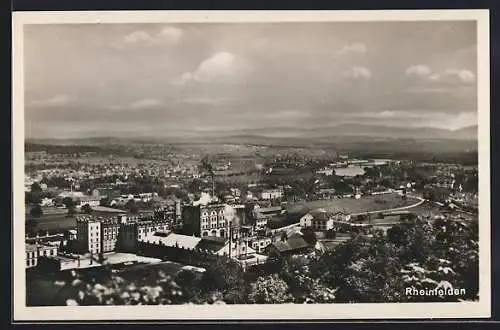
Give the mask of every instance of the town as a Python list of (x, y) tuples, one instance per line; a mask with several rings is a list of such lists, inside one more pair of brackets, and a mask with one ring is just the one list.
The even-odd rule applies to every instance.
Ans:
[[(367, 153), (244, 144), (228, 144), (208, 146), (145, 144), (95, 146), (27, 144), (25, 158), (25, 203), (27, 303), (33, 306), (62, 305), (97, 305), (207, 303), (274, 303), (379, 302), (451, 299), (476, 300), (478, 292), (478, 168), (469, 152), (463, 160), (412, 157), (404, 158), (375, 157)], [(458, 286), (467, 288), (466, 297), (403, 297), (402, 285), (428, 290)]]

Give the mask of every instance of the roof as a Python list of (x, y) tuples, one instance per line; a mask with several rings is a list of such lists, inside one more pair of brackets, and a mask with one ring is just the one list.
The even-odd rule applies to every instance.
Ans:
[(306, 220), (314, 218), (313, 217), (313, 215), (309, 213), (306, 214), (302, 217), (300, 218)]
[(33, 252), (38, 250), (39, 249), (48, 249), (56, 247), (54, 246), (47, 245), (35, 244), (26, 244), (26, 252)]
[(112, 208), (111, 208), (103, 206), (94, 206), (93, 209), (95, 211), (103, 212), (116, 213), (125, 214), (128, 212), (123, 210)]
[(271, 244), (279, 251), (282, 252), (289, 251), (290, 249), (290, 248), (286, 243), (281, 241), (278, 241)]
[(294, 233), (285, 241), (287, 242), (278, 241), (271, 244), (280, 252), (286, 252), (300, 249), (309, 247), (309, 244), (304, 240), (300, 234), (296, 233)]
[(103, 199), (102, 198), (101, 196), (82, 196), (80, 197), (76, 197), (81, 201), (91, 201)]
[(262, 213), (266, 213), (281, 212), (282, 208), (281, 206), (275, 206), (273, 207), (260, 207), (258, 208), (258, 212)]
[(196, 248), (198, 244), (201, 240), (201, 238), (197, 237), (190, 236), (171, 233), (166, 236), (161, 232), (159, 234), (155, 232), (145, 236), (144, 238), (140, 239), (140, 241), (145, 242), (149, 242), (153, 244), (161, 244), (165, 246), (183, 248), (188, 249), (192, 249)]
[(67, 192), (69, 191), (64, 191), (59, 194), (58, 197), (64, 198), (68, 197), (73, 198), (80, 198), (86, 196), (82, 193), (84, 192), (75, 191), (73, 191)]
[(287, 240), (286, 242), (289, 247), (293, 250), (298, 249), (309, 247), (309, 245), (303, 238), (301, 234), (297, 233), (293, 233)]
[(215, 252), (220, 250), (221, 249), (226, 245), (227, 239), (219, 237), (214, 237), (206, 236), (208, 237), (203, 237), (199, 243), (197, 244), (196, 248), (203, 250), (207, 250)]

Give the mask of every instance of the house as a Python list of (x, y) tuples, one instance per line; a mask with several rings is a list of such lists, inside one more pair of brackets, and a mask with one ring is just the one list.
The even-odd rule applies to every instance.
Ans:
[(271, 237), (262, 236), (258, 236), (250, 239), (250, 244), (253, 249), (259, 253), (263, 253), (267, 247), (269, 245), (273, 242)]
[(282, 206), (266, 207), (262, 207), (258, 204), (254, 206), (254, 217), (263, 216), (272, 217), (270, 216), (275, 216), (281, 214), (284, 210)]
[(309, 213), (308, 213), (301, 217), (299, 223), (300, 223), (300, 227), (305, 228), (313, 227), (312, 226), (312, 221), (314, 217)]
[(270, 218), (269, 216), (258, 214), (255, 218), (255, 227), (258, 229), (262, 229), (266, 227)]
[(334, 225), (334, 218), (323, 209), (318, 209), (307, 214), (303, 216), (300, 220), (300, 224), (302, 228), (310, 228), (317, 231), (327, 231), (333, 229)]
[(282, 255), (301, 254), (311, 252), (312, 248), (303, 238), (301, 234), (297, 233), (293, 233), (284, 241), (277, 241), (269, 245), (265, 250), (269, 255), (274, 254)]
[(43, 207), (54, 206), (54, 199), (46, 197), (42, 199), (41, 198), (41, 203), (39, 204)]
[(89, 205), (91, 207), (99, 206), (101, 201), (101, 196), (84, 196), (76, 199), (75, 204), (77, 208), (80, 208), (85, 205)]
[(38, 265), (39, 259), (44, 257), (47, 258), (56, 257), (58, 252), (58, 246), (56, 245), (29, 244), (26, 244), (25, 255), (25, 267), (28, 268), (36, 267)]
[(334, 170), (331, 168), (326, 167), (324, 168), (317, 171), (316, 170), (316, 174), (321, 175), (328, 176), (332, 176), (334, 174)]
[(283, 193), (284, 195), (283, 189), (264, 189), (260, 194), (260, 199), (264, 200), (268, 200), (279, 199), (283, 197)]

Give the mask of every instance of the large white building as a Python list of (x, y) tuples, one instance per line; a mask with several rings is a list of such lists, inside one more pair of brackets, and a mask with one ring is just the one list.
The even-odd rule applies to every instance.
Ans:
[(93, 255), (100, 254), (102, 247), (101, 224), (100, 220), (90, 217), (80, 218), (77, 221), (77, 242), (79, 248), (85, 252), (91, 253)]

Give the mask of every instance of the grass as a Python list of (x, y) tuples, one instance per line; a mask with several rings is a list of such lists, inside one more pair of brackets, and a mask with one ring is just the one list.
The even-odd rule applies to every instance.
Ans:
[(398, 194), (387, 194), (389, 195), (367, 196), (363, 197), (360, 199), (347, 198), (326, 200), (319, 200), (308, 202), (302, 202), (291, 205), (287, 208), (289, 212), (298, 212), (305, 209), (309, 209), (312, 210), (322, 208), (329, 212), (345, 211), (347, 213), (358, 213), (380, 211), (394, 208), (405, 207), (414, 204), (419, 201), (409, 196), (407, 200), (403, 200)]
[[(33, 219), (28, 215), (26, 219), (26, 224), (30, 221), (36, 221), (32, 228), (28, 225), (29, 231), (33, 232), (40, 231), (56, 231), (61, 232), (66, 230), (76, 228), (76, 216), (84, 214), (78, 214), (72, 217), (68, 217), (66, 212), (63, 214), (51, 214), (43, 215), (39, 218)], [(112, 217), (116, 217), (116, 213), (111, 212), (101, 212), (95, 211), (91, 214), (95, 216)]]

